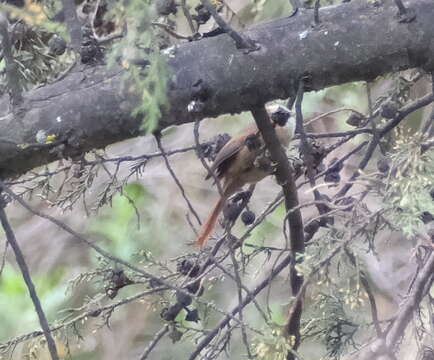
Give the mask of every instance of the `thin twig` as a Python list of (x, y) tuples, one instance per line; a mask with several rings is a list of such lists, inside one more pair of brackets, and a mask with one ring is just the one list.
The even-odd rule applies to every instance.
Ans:
[(360, 128), (362, 129), (358, 129), (340, 132), (320, 133), (306, 133), (307, 138), (312, 138), (316, 139), (320, 138), (341, 137), (352, 136), (366, 133), (368, 134), (372, 134), (372, 129), (364, 128)]
[(7, 242), (9, 241), (5, 241), (4, 249), (2, 253), (1, 259), (0, 270), (0, 278), (2, 274), (6, 263), (6, 257), (9, 243)]
[[(88, 310), (83, 313), (78, 315), (72, 319), (68, 321), (58, 325), (51, 327), (49, 331), (52, 333), (68, 327), (72, 325), (83, 321), (88, 318), (95, 316), (96, 313), (102, 313), (108, 311), (112, 311), (116, 308), (123, 305), (130, 303), (137, 300), (149, 295), (154, 294), (158, 292), (168, 290), (168, 287), (162, 287), (160, 288), (156, 288), (149, 290), (144, 291), (134, 295), (121, 300), (115, 303), (106, 305), (102, 307), (95, 309)], [(12, 339), (5, 343), (0, 345), (0, 353), (4, 351), (8, 348), (24, 341), (28, 341), (44, 334), (40, 331), (32, 331), (32, 332), (22, 335), (16, 338)]]
[(347, 111), (361, 115), (363, 115), (361, 113), (355, 110), (356, 109), (341, 107), (343, 108), (340, 108), (323, 113), (305, 122), (305, 127), (310, 125), (315, 122), (325, 117), (327, 117), (336, 113), (341, 112)]
[(291, 261), (291, 257), (292, 256), (288, 255), (276, 266), (269, 276), (248, 293), (252, 295), (246, 295), (243, 300), (241, 304), (239, 304), (231, 310), (229, 314), (225, 316), (217, 325), (214, 329), (210, 331), (206, 337), (202, 339), (188, 359), (191, 360), (195, 359), (200, 353), (219, 333), (230, 321), (231, 319), (230, 315), (234, 316), (243, 308), (253, 301), (254, 298), (282, 271), (286, 268)]
[[(247, 295), (252, 297), (253, 299), (252, 301), (258, 311), (262, 316), (264, 320), (268, 325), (270, 321), (264, 311), (260, 306), (256, 299), (250, 294), (250, 290), (240, 281), (238, 281), (236, 277), (232, 273), (227, 270), (226, 270), (224, 266), (220, 264), (221, 260), (218, 260), (213, 257), (213, 261), (215, 266), (222, 271), (223, 275), (224, 274), (234, 281), (241, 289), (245, 291)], [(249, 244), (245, 244), (243, 245), (249, 246)]]
[(409, 104), (404, 106), (399, 110), (397, 115), (382, 128), (378, 130), (378, 136), (374, 137), (370, 142), (367, 150), (363, 158), (360, 162), (357, 170), (353, 174), (346, 185), (334, 196), (337, 197), (341, 197), (349, 191), (353, 185), (354, 181), (360, 174), (360, 170), (362, 170), (366, 167), (374, 153), (375, 150), (380, 140), (388, 133), (401, 123), (408, 115), (421, 108), (430, 104), (434, 101), (434, 94), (428, 94), (416, 100)]
[(169, 172), (178, 187), (181, 192), (181, 194), (187, 204), (188, 207), (190, 211), (193, 215), (197, 221), (200, 226), (202, 224), (199, 215), (198, 215), (190, 201), (186, 195), (185, 190), (183, 186), (177, 177), (172, 167), (171, 166), (162, 144), (161, 139), (161, 134), (155, 134), (155, 138), (157, 143), (158, 148), (162, 154), (164, 161)]
[(0, 219), (8, 242), (13, 250), (18, 265), (22, 274), (25, 283), (27, 287), (41, 326), (45, 338), (47, 342), (48, 349), (52, 360), (58, 360), (59, 358), (56, 347), (55, 341), (51, 335), (47, 319), (43, 310), (33, 282), (31, 278), (29, 269), (27, 265), (23, 254), (19, 246), (14, 233), (10, 225), (4, 210), (4, 202), (0, 206)]
[(413, 314), (416, 310), (423, 298), (425, 289), (429, 289), (434, 279), (433, 275), (434, 271), (434, 251), (431, 250), (429, 255), (425, 263), (418, 273), (411, 292), (399, 306), (399, 313), (397, 317), (394, 321), (386, 336), (386, 346), (391, 352), (404, 334), (405, 329), (410, 321)]
[(167, 334), (169, 330), (169, 326), (167, 324), (164, 326), (157, 332), (152, 340), (145, 349), (143, 353), (141, 354), (140, 359), (140, 360), (144, 360), (148, 358), (148, 356), (161, 339)]
[(194, 25), (192, 17), (186, 4), (186, 0), (182, 0), (181, 3), (181, 5), (184, 15), (186, 18), (190, 27), (190, 29), (192, 33), (192, 35), (196, 34), (197, 30)]
[[(32, 208), (18, 196), (5, 186), (1, 180), (0, 185), (8, 195), (33, 214), (46, 219), (50, 221), (82, 242), (93, 249), (105, 258), (116, 263), (124, 266), (142, 275), (142, 276), (170, 289), (188, 296), (194, 297), (199, 304), (204, 304), (215, 311), (224, 315), (230, 319), (240, 323), (240, 322), (233, 314), (225, 312), (219, 309), (214, 305), (210, 303), (206, 303), (200, 300), (197, 295), (192, 294), (183, 288), (177, 287), (160, 278), (149, 273), (117, 257), (112, 255), (98, 246), (94, 244), (70, 228), (62, 222), (48, 215), (35, 210)], [(258, 333), (261, 333), (251, 327), (248, 328)]]
[[(234, 254), (234, 250), (231, 246), (230, 250), (230, 254), (234, 270), (235, 280), (237, 285), (237, 289), (238, 299), (239, 305), (241, 305), (243, 300), (242, 293), (242, 289), (243, 287), (241, 278), (239, 272), (239, 266)], [(239, 316), (241, 324), (241, 331), (243, 342), (245, 346), (247, 353), (248, 358), (252, 360), (252, 355), (249, 344), (246, 329), (244, 325), (244, 320), (243, 311), (240, 307)]]
[(150, 23), (154, 26), (160, 27), (161, 28), (166, 31), (166, 32), (172, 36), (177, 39), (190, 40), (193, 38), (191, 36), (187, 36), (180, 34), (175, 31), (167, 24), (156, 22), (155, 22)]
[[(360, 271), (359, 274), (360, 281), (366, 292), (367, 293), (370, 304), (372, 320), (378, 338), (381, 338), (383, 335), (378, 316), (378, 312), (375, 297), (370, 286), (367, 275), (364, 271)], [(357, 267), (356, 257), (346, 246), (344, 249), (351, 263), (355, 267)]]
[(187, 295), (191, 295), (187, 291), (180, 289), (169, 283), (160, 279), (160, 278), (149, 273), (140, 268), (129, 263), (109, 253), (87, 239), (72, 229), (66, 224), (51, 216), (34, 209), (12, 191), (0, 180), (0, 186), (10, 197), (16, 201), (28, 211), (37, 216), (48, 220), (68, 233), (72, 235), (74, 239), (76, 239), (90, 247), (103, 257), (113, 262), (124, 266), (148, 279), (152, 280), (159, 284), (166, 286), (170, 289), (180, 292)]

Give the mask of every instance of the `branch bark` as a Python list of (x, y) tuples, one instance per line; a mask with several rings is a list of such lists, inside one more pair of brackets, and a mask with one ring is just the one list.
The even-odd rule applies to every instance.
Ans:
[[(305, 246), (303, 222), (300, 209), (293, 211), (290, 210), (298, 207), (299, 203), (293, 168), (289, 162), (285, 153), (277, 138), (274, 128), (269, 119), (264, 106), (253, 107), (251, 112), (260, 131), (271, 157), (276, 163), (276, 178), (278, 183), (281, 184), (285, 200), (285, 207), (288, 214), (288, 218), (290, 233), (290, 241), (291, 255), (292, 259), (290, 263), (290, 284), (292, 296), (297, 296), (303, 283), (303, 277), (297, 273), (295, 267), (298, 256), (304, 253)], [(300, 324), (302, 312), (302, 303), (301, 298), (290, 311), (290, 315), (284, 329), (284, 335), (288, 337), (294, 337), (294, 342), (293, 349), (296, 351), (300, 343)], [(289, 351), (287, 359), (294, 359), (293, 353)]]
[[(434, 65), (434, 44), (431, 40), (434, 36), (434, 3), (430, 0), (412, 0), (407, 2), (416, 17), (410, 22), (400, 22), (394, 2), (369, 2), (362, 0), (355, 0), (338, 6), (321, 8), (321, 27), (311, 28), (312, 14), (306, 11), (294, 16), (260, 24), (242, 33), (257, 43), (260, 49), (247, 54), (237, 49), (232, 39), (226, 34), (180, 45), (172, 48), (167, 58), (170, 75), (169, 82), (169, 106), (164, 109), (160, 128), (194, 121), (196, 118), (211, 117), (248, 110), (258, 103), (293, 96), (299, 77), (308, 77), (307, 90), (314, 90), (358, 80), (370, 80), (389, 72), (417, 67), (432, 69)], [(130, 115), (134, 104), (134, 95), (121, 91), (122, 68), (108, 69), (102, 65), (74, 71), (60, 81), (27, 92), (19, 109), (15, 114), (8, 109), (7, 97), (0, 100), (0, 177), (9, 177), (21, 174), (35, 167), (62, 157), (79, 155), (91, 149), (104, 147), (112, 143), (140, 135), (140, 118)], [(192, 99), (194, 84), (201, 80), (207, 95), (199, 113), (190, 113), (187, 109)], [(59, 140), (55, 145), (26, 146), (35, 143), (38, 130), (56, 134)]]

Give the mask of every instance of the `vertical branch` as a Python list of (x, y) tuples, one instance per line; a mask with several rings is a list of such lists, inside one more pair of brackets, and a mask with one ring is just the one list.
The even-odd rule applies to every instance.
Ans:
[[(422, 133), (427, 135), (425, 136), (429, 137), (434, 134), (434, 105), (431, 110), (431, 112), (428, 118), (425, 123), (425, 124), (422, 125)], [(433, 95), (434, 97), (434, 72), (431, 72), (431, 95)]]
[(3, 55), (5, 60), (6, 66), (6, 73), (8, 89), (10, 96), (11, 103), (13, 107), (17, 106), (22, 100), (22, 90), (20, 87), (19, 75), (17, 65), (14, 59), (12, 51), (12, 45), (9, 34), (8, 27), (8, 22), (7, 18), (4, 13), (0, 13), (0, 34), (2, 38)]
[(27, 287), (32, 301), (39, 319), (39, 322), (43, 331), (52, 360), (59, 360), (55, 343), (53, 338), (51, 335), (47, 319), (43, 310), (30, 275), (29, 270), (25, 261), (24, 256), (16, 240), (15, 235), (10, 225), (4, 210), (5, 203), (3, 199), (1, 199), (0, 208), (0, 220), (8, 242), (13, 250), (18, 265), (22, 274), (25, 283)]
[(402, 15), (406, 14), (407, 10), (402, 1), (400, 0), (394, 0), (396, 5), (397, 5), (399, 12), (400, 15)]
[[(292, 294), (295, 297), (299, 292), (303, 283), (303, 276), (297, 273), (295, 267), (298, 256), (303, 253), (305, 249), (303, 223), (299, 207), (296, 211), (289, 211), (298, 206), (298, 196), (294, 176), (294, 170), (289, 162), (285, 153), (277, 138), (274, 128), (270, 121), (267, 113), (265, 107), (262, 105), (251, 110), (253, 116), (273, 161), (277, 162), (276, 171), (276, 177), (278, 182), (282, 187), (285, 199), (285, 206), (288, 213), (288, 218), (290, 233), (291, 256), (290, 269), (290, 283)], [(296, 350), (300, 343), (300, 323), (302, 311), (302, 301), (298, 301), (291, 309), (291, 315), (288, 322), (285, 326), (285, 335), (294, 339), (294, 344), (293, 348)], [(287, 359), (294, 359), (294, 353), (288, 352)]]
[(315, 26), (319, 25), (320, 21), (319, 16), (320, 0), (316, 0), (315, 2), (314, 9), (314, 22)]
[[(243, 287), (241, 278), (239, 272), (239, 266), (234, 253), (234, 249), (232, 246), (230, 249), (230, 254), (232, 262), (234, 269), (234, 277), (237, 285), (238, 301), (239, 307), (241, 305), (243, 300), (242, 293), (242, 289)], [(242, 338), (247, 352), (248, 360), (253, 358), (250, 350), (249, 343), (246, 330), (245, 328), (244, 321), (243, 309), (240, 307), (239, 315), (241, 326), (241, 330)]]
[(235, 42), (237, 49), (244, 49), (252, 51), (257, 49), (257, 45), (252, 40), (242, 35), (237, 32), (227, 23), (224, 20), (218, 13), (215, 7), (211, 4), (210, 0), (201, 0), (202, 4), (206, 9), (212, 16), (220, 28), (228, 34)]
[(405, 7), (402, 1), (403, 0), (394, 0), (398, 8), (399, 22), (408, 23), (414, 20), (416, 17), (414, 10)]
[(193, 36), (197, 31), (197, 30), (194, 25), (192, 17), (186, 4), (186, 0), (182, 0), (181, 2), (181, 6), (185, 17), (186, 17), (187, 20), (191, 31)]
[(76, 8), (75, 6), (75, 2), (71, 0), (62, 0), (62, 3), (65, 16), (65, 19), (70, 36), (71, 40), (71, 44), (73, 49), (76, 53), (79, 53), (82, 42), (82, 36), (81, 25), (77, 16)]
[[(300, 138), (301, 142), (300, 151), (304, 159), (306, 167), (307, 176), (311, 187), (314, 188), (315, 186), (314, 161), (312, 153), (312, 149), (310, 144), (307, 138), (307, 135), (304, 126), (304, 122), (302, 110), (302, 104), (304, 93), (304, 82), (301, 78), (298, 88), (296, 96), (295, 108), (296, 114), (296, 133), (300, 134)], [(328, 212), (329, 208), (323, 204), (316, 204), (319, 213), (322, 215)], [(322, 198), (318, 190), (313, 190), (314, 198), (317, 201), (321, 201)]]

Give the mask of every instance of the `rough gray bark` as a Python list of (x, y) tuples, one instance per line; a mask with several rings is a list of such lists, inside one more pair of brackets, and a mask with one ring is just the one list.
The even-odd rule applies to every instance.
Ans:
[[(314, 90), (358, 80), (370, 80), (385, 73), (417, 67), (432, 69), (434, 62), (434, 7), (433, 0), (410, 0), (405, 5), (417, 15), (411, 23), (401, 22), (397, 8), (392, 1), (353, 0), (349, 3), (321, 9), (319, 13), (320, 24), (313, 28), (313, 11), (306, 10), (294, 16), (260, 24), (247, 31), (246, 35), (259, 44), (260, 50), (247, 53), (237, 49), (232, 39), (225, 35), (184, 44), (172, 49), (168, 58), (171, 75), (169, 89), (170, 109), (165, 109), (161, 127), (190, 122), (196, 117), (210, 117), (247, 110), (258, 103), (291, 96), (295, 83), (304, 75), (310, 88)], [(8, 97), (0, 100), (0, 176), (5, 177), (17, 175), (62, 156), (77, 155), (94, 148), (139, 135), (140, 119), (131, 117), (132, 95), (123, 94), (120, 89), (121, 70), (99, 66), (74, 72), (59, 82), (33, 90), (24, 95), (24, 101), (19, 109), (10, 110)], [(59, 146), (32, 146), (24, 148), (15, 144), (35, 143), (38, 130), (56, 134), (63, 144)], [(195, 92), (192, 86), (200, 81), (204, 98), (202, 110), (194, 116), (186, 110)]]

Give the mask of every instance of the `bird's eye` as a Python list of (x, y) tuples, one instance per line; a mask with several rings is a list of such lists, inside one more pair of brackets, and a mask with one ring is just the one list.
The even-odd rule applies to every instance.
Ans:
[(253, 151), (260, 148), (261, 146), (261, 142), (257, 134), (253, 134), (255, 135), (250, 135), (245, 139), (245, 143), (249, 150), (252, 151)]

